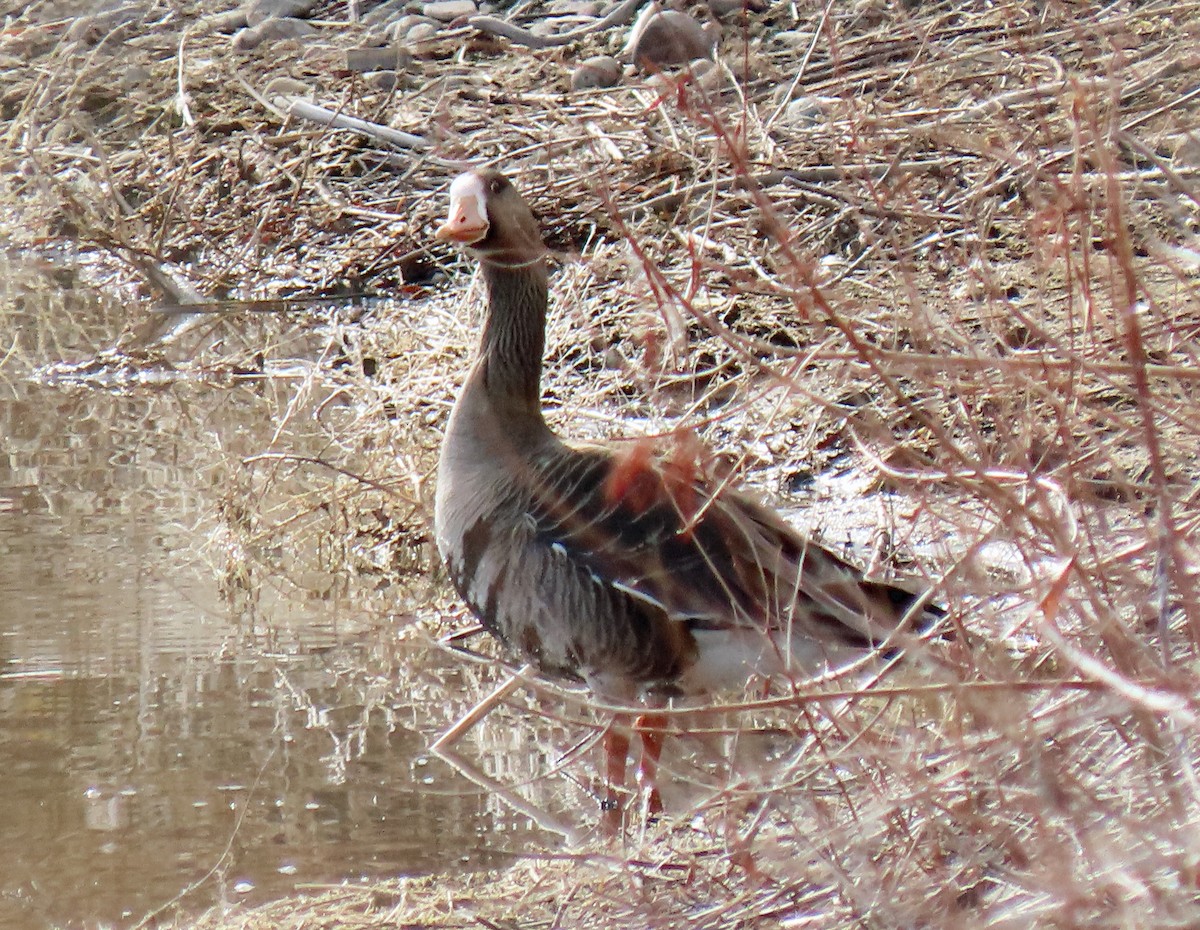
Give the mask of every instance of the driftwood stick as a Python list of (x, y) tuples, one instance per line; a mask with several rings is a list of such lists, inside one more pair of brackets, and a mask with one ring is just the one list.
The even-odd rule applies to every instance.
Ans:
[(334, 111), (301, 97), (285, 94), (279, 94), (270, 98), (271, 105), (286, 114), (322, 124), (331, 128), (348, 129), (389, 145), (421, 151), (427, 151), (431, 144), (423, 137)]
[(542, 49), (566, 45), (589, 34), (627, 23), (646, 0), (625, 0), (603, 18), (565, 33), (552, 36), (538, 36), (521, 27), (502, 19), (490, 16), (476, 16), (468, 19), (468, 25), (480, 31), (495, 35), (534, 49)]
[(531, 669), (530, 664), (525, 664), (515, 673), (509, 676), (480, 701), (432, 744), (431, 751), (439, 754), (451, 747), (507, 697), (524, 683), (524, 677)]

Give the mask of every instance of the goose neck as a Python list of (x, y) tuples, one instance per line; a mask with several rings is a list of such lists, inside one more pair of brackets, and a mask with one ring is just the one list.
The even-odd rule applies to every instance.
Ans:
[(545, 324), (548, 301), (548, 285), (544, 261), (538, 259), (530, 263), (518, 266), (483, 261), (482, 270), (488, 296), (488, 308), (480, 345), (479, 368), (488, 392), (494, 398), (541, 415), (540, 383), (545, 337)]

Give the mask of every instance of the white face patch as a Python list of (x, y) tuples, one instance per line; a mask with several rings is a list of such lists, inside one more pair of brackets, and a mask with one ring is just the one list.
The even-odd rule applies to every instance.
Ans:
[(485, 228), (488, 224), (485, 183), (476, 173), (466, 172), (455, 178), (450, 187), (451, 216), (461, 215), (459, 211)]

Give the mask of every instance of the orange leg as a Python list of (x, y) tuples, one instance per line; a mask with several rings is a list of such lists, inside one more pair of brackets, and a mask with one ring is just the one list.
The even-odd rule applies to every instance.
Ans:
[(606, 796), (602, 804), (603, 824), (607, 832), (615, 834), (620, 831), (623, 819), (622, 800), (626, 778), (626, 771), (630, 742), (630, 737), (625, 718), (617, 715), (610, 724), (602, 739), (605, 754), (606, 778)]
[(657, 783), (658, 766), (665, 737), (666, 717), (662, 714), (647, 713), (638, 716), (633, 726), (641, 740), (641, 754), (637, 772), (637, 780), (645, 799), (645, 809), (647, 818), (662, 814), (663, 806)]

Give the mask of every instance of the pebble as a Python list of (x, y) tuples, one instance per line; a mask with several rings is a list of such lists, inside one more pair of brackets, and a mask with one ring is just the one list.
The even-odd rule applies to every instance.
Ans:
[[(717, 67), (711, 59), (698, 59), (687, 63), (687, 70), (691, 83), (700, 88), (706, 93), (717, 94), (726, 88), (726, 71)], [(678, 85), (681, 75), (677, 72), (669, 73), (657, 72), (649, 75), (647, 83), (656, 93), (664, 95), (672, 94)]]
[(1188, 168), (1194, 168), (1200, 166), (1200, 137), (1194, 132), (1187, 132), (1176, 141), (1173, 156), (1174, 164)]
[(385, 0), (385, 2), (367, 12), (362, 17), (362, 22), (366, 27), (385, 26), (395, 19), (404, 15), (408, 0)]
[(379, 70), (366, 73), (363, 76), (363, 80), (368, 86), (381, 91), (390, 91), (394, 89), (398, 82), (398, 76), (395, 70)]
[(715, 94), (726, 89), (728, 74), (726, 70), (717, 66), (716, 62), (711, 59), (702, 59), (690, 62), (690, 68), (693, 78), (706, 93)]
[(407, 50), (393, 46), (363, 47), (346, 49), (344, 54), (346, 70), (361, 73), (385, 71), (393, 71), (406, 68), (411, 64), (411, 55)]
[(148, 87), (153, 86), (154, 76), (148, 69), (139, 65), (128, 65), (120, 71), (119, 85), (127, 92), (139, 92)]
[(314, 35), (318, 31), (311, 24), (297, 19), (285, 18), (283, 19), (268, 19), (257, 26), (244, 29), (235, 34), (232, 39), (233, 48), (238, 51), (250, 51), (264, 42), (302, 38)]
[(541, 37), (548, 37), (556, 35), (574, 28), (578, 25), (578, 22), (562, 17), (549, 17), (540, 20), (529, 27), (530, 34)]
[(794, 126), (815, 126), (822, 123), (832, 104), (836, 102), (835, 98), (805, 95), (794, 99), (787, 105), (782, 118), (783, 123)]
[(635, 64), (644, 70), (656, 70), (666, 66), (682, 64), (695, 59), (710, 58), (713, 53), (716, 37), (697, 20), (686, 14), (675, 10), (655, 11), (653, 4), (639, 18), (631, 31), (626, 47)]
[(474, 0), (432, 0), (423, 4), (422, 12), (425, 16), (442, 22), (450, 22), (463, 16), (472, 16), (478, 11)]
[(263, 90), (263, 96), (269, 100), (278, 95), (285, 95), (297, 97), (311, 97), (313, 93), (313, 87), (299, 80), (284, 76), (280, 76), (271, 80)]
[(440, 26), (434, 23), (422, 22), (414, 25), (409, 29), (405, 37), (405, 41), (411, 44), (429, 40), (435, 37), (439, 31)]
[(806, 49), (812, 44), (814, 35), (810, 32), (788, 30), (776, 33), (773, 37), (773, 41), (791, 48), (798, 49)]
[(117, 30), (141, 19), (144, 12), (136, 5), (131, 4), (104, 12), (91, 15), (80, 16), (73, 21), (64, 34), (67, 41), (78, 41), (88, 45), (96, 45), (105, 42)]
[(231, 40), (232, 47), (235, 51), (242, 52), (247, 52), (257, 47), (262, 42), (262, 38), (258, 30), (254, 28), (243, 28), (234, 34)]
[(247, 25), (246, 12), (242, 9), (234, 9), (206, 17), (204, 21), (207, 31), (225, 34), (233, 33)]
[(542, 18), (528, 27), (529, 33), (535, 36), (542, 37), (548, 37), (556, 34), (559, 28), (555, 18)]
[(744, 10), (748, 12), (763, 12), (766, 8), (766, 4), (760, 0), (707, 0), (708, 9), (716, 16), (722, 18), (731, 14), (739, 13)]
[(406, 14), (388, 25), (384, 33), (384, 41), (379, 44), (400, 43), (409, 40), (409, 34), (413, 27), (419, 24), (427, 24), (433, 26), (436, 31), (442, 25), (436, 20), (414, 14)]
[(292, 18), (307, 15), (315, 6), (314, 0), (252, 0), (246, 6), (246, 19), (249, 27), (255, 27), (269, 20), (274, 19)]
[(310, 24), (302, 20), (293, 18), (273, 18), (260, 23), (257, 28), (263, 41), (272, 41), (307, 37), (315, 34), (319, 31)]
[(620, 82), (622, 75), (622, 66), (616, 59), (610, 56), (593, 56), (583, 61), (576, 67), (571, 76), (571, 88), (576, 91), (597, 88), (606, 88), (615, 86)]
[(600, 16), (601, 4), (596, 0), (553, 0), (546, 9), (550, 15), (569, 15), (590, 17), (594, 18)]

